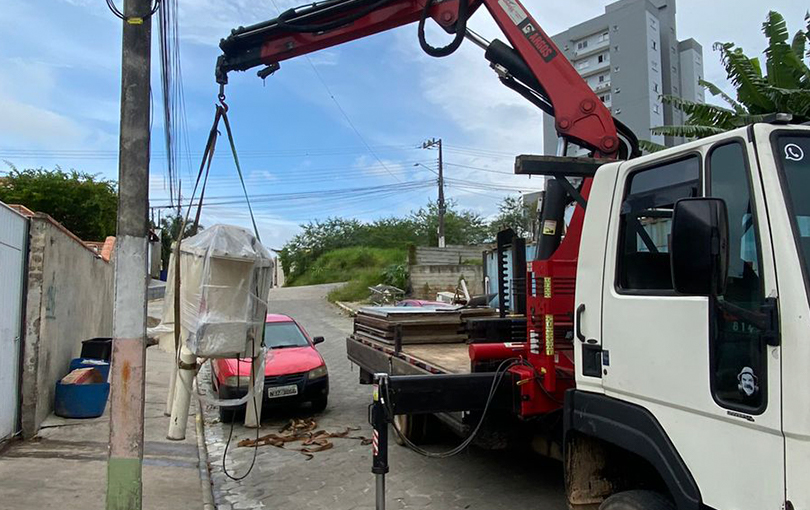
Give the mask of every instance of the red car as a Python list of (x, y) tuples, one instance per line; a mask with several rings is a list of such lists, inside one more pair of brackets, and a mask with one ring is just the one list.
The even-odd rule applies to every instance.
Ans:
[[(270, 349), (265, 366), (265, 384), (263, 406), (287, 405), (310, 402), (315, 413), (323, 411), (327, 406), (329, 387), (327, 367), (323, 359), (314, 346), (324, 341), (322, 336), (311, 338), (303, 328), (289, 316), (276, 314), (267, 314), (265, 326), (265, 343)], [(221, 399), (242, 398), (247, 392), (251, 367), (251, 359), (217, 359), (212, 362), (214, 387)], [(220, 417), (223, 422), (232, 421), (236, 412), (244, 409), (244, 405), (239, 407), (220, 407)]]

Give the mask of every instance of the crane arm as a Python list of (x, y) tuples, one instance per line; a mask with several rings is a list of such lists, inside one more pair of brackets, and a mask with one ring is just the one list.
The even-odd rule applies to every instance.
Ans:
[[(277, 70), (281, 61), (286, 60), (415, 22), (419, 22), (420, 45), (431, 55), (443, 56), (453, 51), (468, 33), (465, 22), (482, 4), (493, 17), (511, 46), (497, 40), (488, 43), (478, 38), (476, 42), (486, 48), (486, 58), (503, 70), (501, 81), (525, 95), (534, 97), (533, 102), (555, 117), (555, 127), (561, 137), (594, 151), (595, 156), (616, 157), (620, 147), (616, 126), (610, 113), (553, 42), (518, 0), (327, 0), (322, 2), (286, 11), (273, 20), (246, 27), (239, 27), (219, 43), (223, 53), (217, 61), (216, 77), (219, 84), (226, 84), (229, 71), (243, 71), (263, 65), (268, 67), (258, 75), (265, 76)], [(449, 50), (429, 47), (424, 37), (424, 24), (428, 16), (456, 37)]]

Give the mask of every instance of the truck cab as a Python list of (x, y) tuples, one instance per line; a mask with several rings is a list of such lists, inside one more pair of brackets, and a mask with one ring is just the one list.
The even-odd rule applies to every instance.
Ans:
[[(640, 158), (603, 165), (596, 172), (585, 215), (577, 267), (575, 299), (580, 339), (575, 341), (576, 389), (567, 393), (565, 411), (565, 443), (568, 498), (572, 506), (596, 504), (620, 490), (651, 489), (668, 493), (678, 510), (711, 508), (721, 510), (810, 509), (810, 477), (806, 465), (810, 454), (810, 385), (807, 380), (810, 348), (810, 126), (759, 123)], [(699, 237), (673, 232), (673, 223), (688, 223), (689, 201), (718, 204), (722, 200), (720, 226), (725, 232), (707, 244)], [(689, 265), (713, 254), (726, 256), (711, 275)], [(634, 466), (634, 476), (620, 466)]]

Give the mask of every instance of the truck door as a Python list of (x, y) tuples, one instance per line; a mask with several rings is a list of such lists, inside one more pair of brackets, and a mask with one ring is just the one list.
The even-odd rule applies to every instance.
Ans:
[[(750, 510), (780, 509), (785, 500), (783, 435), (781, 431), (780, 348), (767, 346), (756, 327), (732, 310), (758, 312), (766, 296), (776, 296), (775, 272), (759, 172), (751, 145), (743, 138), (731, 138), (719, 143), (701, 146), (665, 160), (630, 162), (620, 168), (610, 225), (603, 288), (603, 386), (605, 394), (646, 408), (658, 421), (698, 485), (704, 504), (717, 509)], [(730, 267), (725, 294), (717, 298), (677, 295), (672, 286), (668, 245), (673, 205), (678, 199), (703, 195), (723, 198), (727, 203), (730, 244)]]

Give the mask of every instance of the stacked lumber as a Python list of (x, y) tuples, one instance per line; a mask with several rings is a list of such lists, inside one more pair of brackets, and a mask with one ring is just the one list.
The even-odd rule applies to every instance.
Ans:
[(443, 308), (393, 307), (368, 307), (359, 309), (354, 321), (354, 335), (357, 339), (374, 341), (392, 345), (397, 344), (397, 336), (400, 335), (400, 345), (430, 344), (439, 343), (465, 343), (468, 337), (465, 328), (465, 321), (472, 317), (492, 316), (496, 313), (490, 308)]

